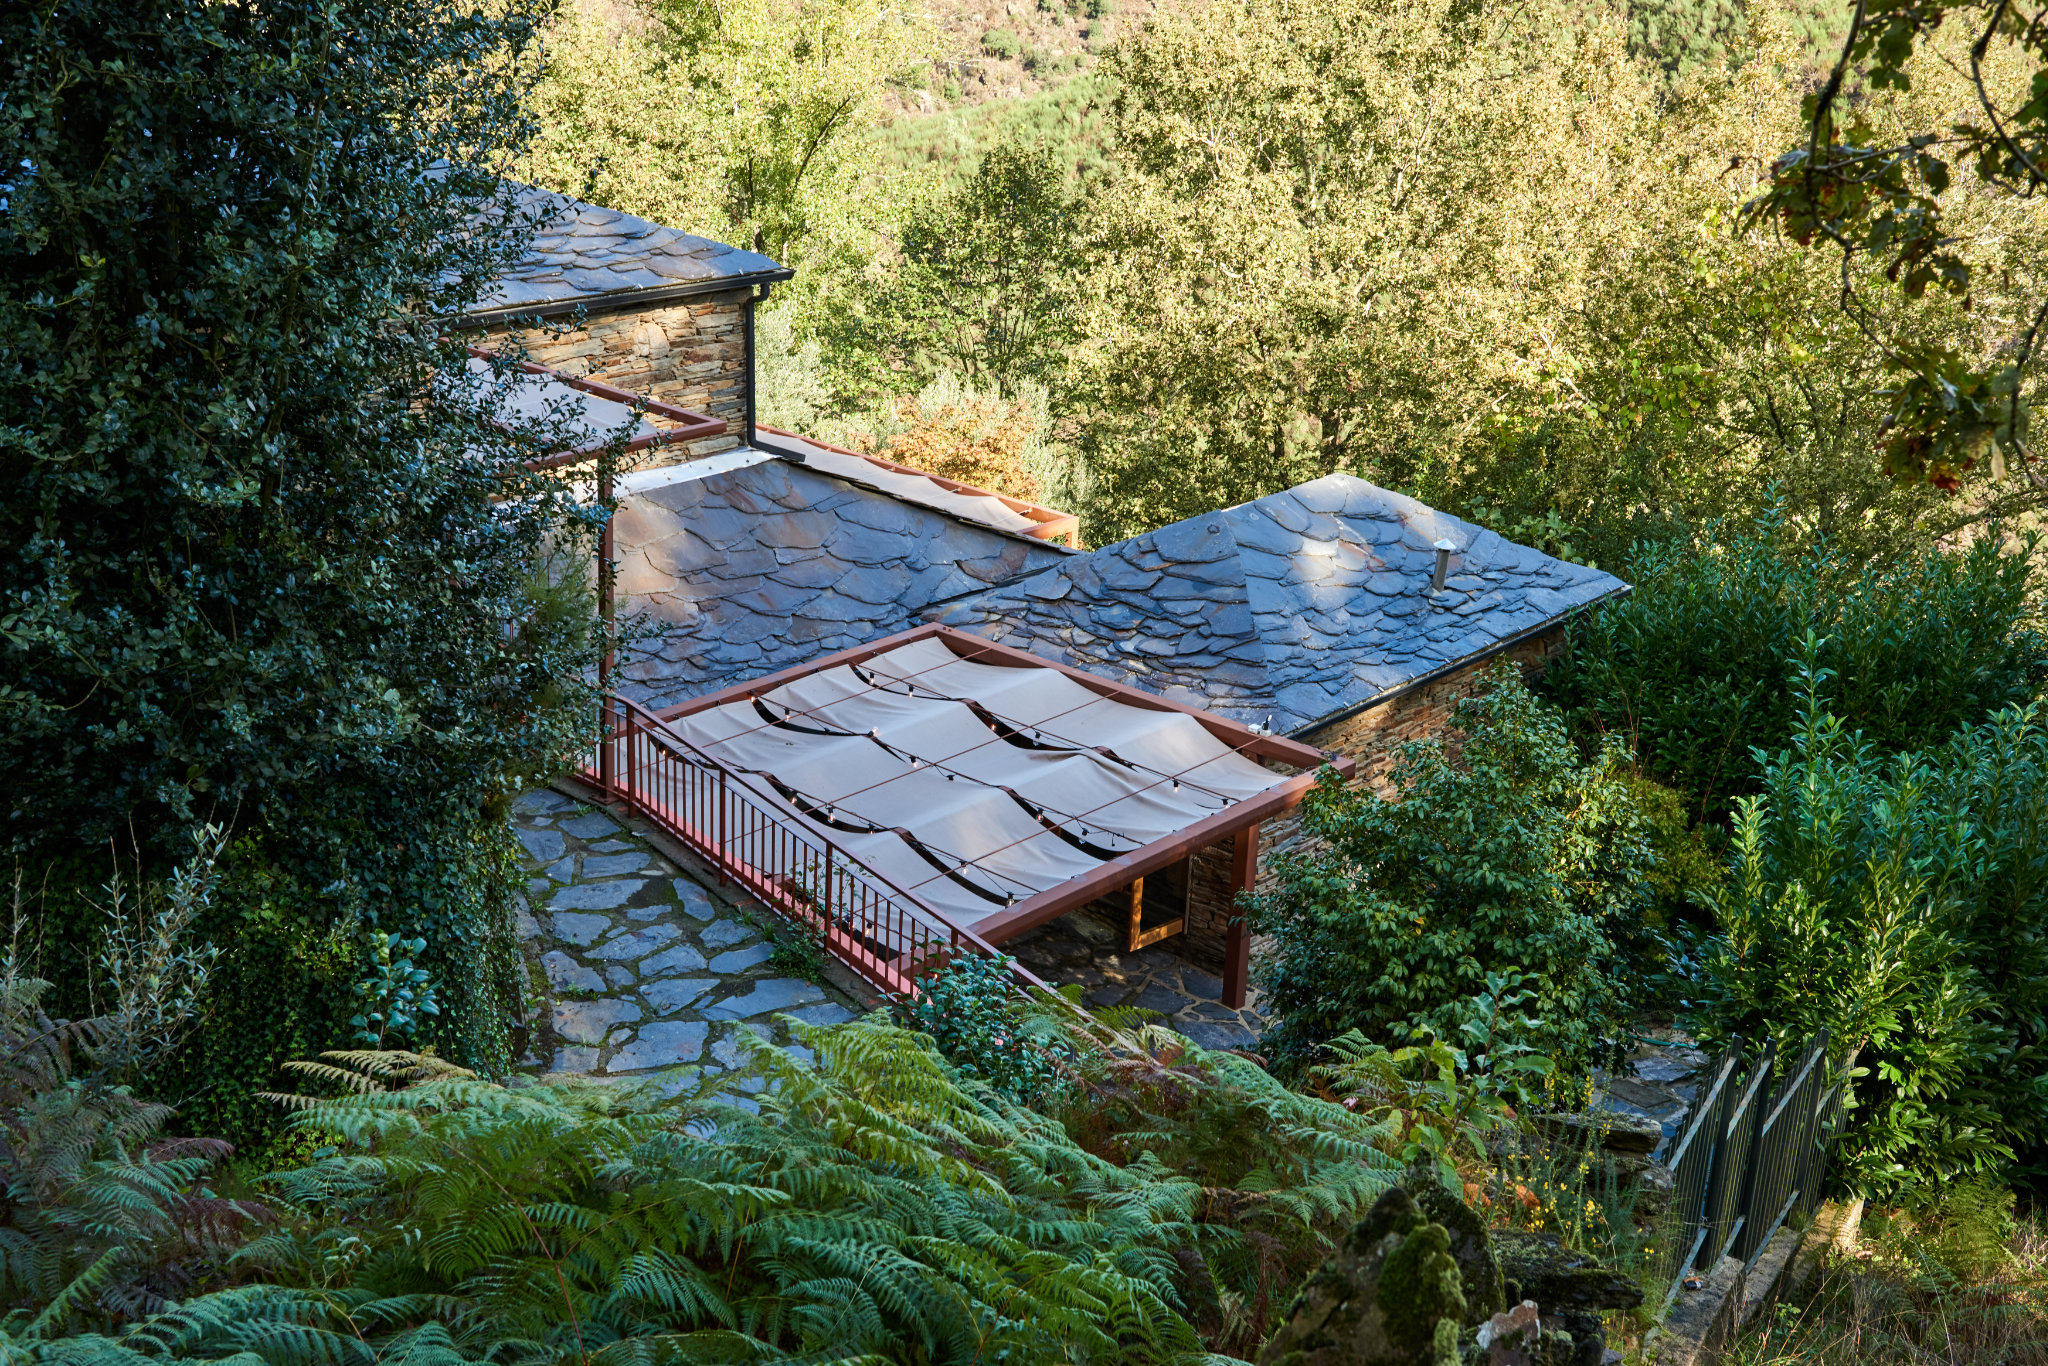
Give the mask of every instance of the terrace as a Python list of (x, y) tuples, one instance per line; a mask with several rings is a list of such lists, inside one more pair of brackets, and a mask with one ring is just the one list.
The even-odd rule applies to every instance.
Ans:
[(1236, 894), (1255, 885), (1260, 824), (1295, 807), (1326, 762), (1349, 775), (1351, 761), (943, 626), (924, 626), (657, 711), (619, 700), (584, 777), (704, 859), (719, 877), (815, 933), (827, 951), (880, 990), (900, 993), (939, 960), (965, 952), (989, 953), (1084, 906), (1116, 918), (1130, 954), (1171, 939), (1178, 956), (1220, 981), (1222, 1005), (1241, 1008), (1246, 998), (1250, 940), (1233, 911)]

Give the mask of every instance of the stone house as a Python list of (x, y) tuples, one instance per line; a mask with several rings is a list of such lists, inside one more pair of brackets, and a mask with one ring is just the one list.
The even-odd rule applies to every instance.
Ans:
[[(938, 621), (1357, 761), (1359, 780), (1382, 784), (1401, 743), (1440, 732), (1481, 671), (1503, 654), (1533, 669), (1558, 647), (1571, 617), (1630, 590), (1610, 573), (1569, 563), (1349, 475), (1333, 475), (1244, 504), (1187, 520), (1066, 560), (1034, 575), (927, 614)], [(1268, 823), (1261, 840), (1266, 849), (1285, 848), (1299, 836), (1297, 816)]]
[(527, 190), (523, 198), (546, 217), (526, 258), (501, 278), (464, 320), (490, 340), (513, 339), (524, 345), (532, 360), (571, 377), (590, 379), (723, 420), (726, 431), (664, 448), (660, 458), (673, 463), (749, 444), (753, 426), (753, 323), (755, 307), (794, 272), (765, 256), (541, 190)]
[[(683, 716), (710, 697), (793, 683), (816, 662), (939, 629), (958, 651), (996, 647), (1154, 697), (1252, 745), (1280, 742), (1300, 765), (1322, 751), (1363, 781), (1382, 783), (1400, 743), (1439, 732), (1481, 671), (1500, 656), (1540, 666), (1571, 618), (1629, 590), (1610, 574), (1565, 562), (1352, 476), (1334, 475), (1083, 554), (1073, 516), (756, 424), (752, 312), (789, 270), (762, 256), (556, 196), (540, 196), (554, 215), (529, 255), (469, 318), (490, 338), (518, 338), (533, 358), (603, 401), (627, 390), (688, 412), (646, 415), (646, 448), (618, 483), (612, 542), (620, 615), (652, 629), (620, 670), (619, 691), (667, 717)], [(1233, 915), (1235, 893), (1261, 882), (1260, 854), (1299, 841), (1299, 817), (1290, 809), (1133, 876), (1098, 908), (1128, 922), (1130, 950), (1172, 934), (1178, 955), (1219, 974), (1225, 1005), (1243, 1005), (1250, 948)], [(1063, 893), (1044, 892), (1046, 917), (1064, 913)]]

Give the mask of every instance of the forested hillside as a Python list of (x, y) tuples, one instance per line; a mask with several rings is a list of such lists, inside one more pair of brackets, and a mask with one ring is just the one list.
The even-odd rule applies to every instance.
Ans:
[[(1017, 464), (1043, 496), (1078, 507), (1096, 543), (1339, 469), (1363, 475), (1539, 544), (1613, 562), (1630, 541), (1759, 511), (1773, 488), (1795, 522), (1883, 555), (2040, 502), (2018, 479), (1980, 481), (1964, 501), (1888, 480), (1868, 455), (1884, 416), (1882, 334), (1982, 349), (2039, 276), (2043, 221), (2032, 205), (1959, 189), (1949, 220), (1984, 261), (1973, 300), (1874, 294), (1874, 318), (1840, 312), (1840, 264), (1758, 225), (1734, 226), (1773, 157), (1798, 138), (1798, 107), (1837, 20), (1833, 8), (1609, 12), (1568, 0), (1482, 14), (1433, 0), (1378, 4), (1219, 0), (1092, 17), (1051, 0), (1044, 10), (954, 8), (928, 18), (860, 0), (806, 6), (802, 23), (768, 4), (615, 3), (559, 18), (527, 175), (607, 204), (767, 250), (799, 270), (763, 326), (767, 414), (782, 425), (876, 446), (925, 429), (973, 461)], [(1860, 109), (1880, 130), (1920, 125), (1969, 93), (1939, 36), (1906, 90), (1870, 94)], [(968, 52), (976, 26), (1001, 19), (1020, 47)], [(1993, 57), (1987, 80), (2023, 81)]]

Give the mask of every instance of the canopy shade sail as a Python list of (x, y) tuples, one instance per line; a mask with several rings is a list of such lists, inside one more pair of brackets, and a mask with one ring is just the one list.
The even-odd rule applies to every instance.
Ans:
[(1327, 758), (1321, 752), (941, 627), (924, 627), (661, 712), (669, 734), (815, 843), (828, 843), (914, 903), (935, 928), (964, 929), (993, 944), (1294, 805)]

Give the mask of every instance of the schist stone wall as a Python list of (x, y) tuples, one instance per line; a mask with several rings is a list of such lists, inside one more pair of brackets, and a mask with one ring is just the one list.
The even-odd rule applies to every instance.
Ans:
[(744, 430), (748, 382), (745, 349), (745, 311), (750, 291), (740, 290), (694, 297), (676, 302), (551, 319), (547, 325), (515, 330), (500, 325), (487, 330), (490, 337), (516, 336), (536, 362), (725, 420), (727, 433), (648, 452), (642, 468), (678, 463), (738, 446)]
[(1185, 960), (1219, 977), (1224, 977), (1230, 919), (1236, 915), (1232, 862), (1234, 849), (1228, 841), (1196, 850), (1190, 862), (1186, 923), (1184, 934), (1166, 942), (1168, 947), (1176, 949)]
[[(1519, 663), (1526, 678), (1539, 673), (1563, 643), (1563, 622), (1498, 654), (1460, 668), (1381, 705), (1295, 738), (1323, 750), (1348, 755), (1358, 762), (1357, 780), (1386, 795), (1390, 773), (1402, 744), (1447, 733), (1457, 702), (1472, 692), (1481, 676), (1501, 657)], [(1302, 851), (1305, 839), (1298, 810), (1264, 823), (1260, 833), (1259, 891), (1273, 886), (1272, 860), (1277, 853)]]

